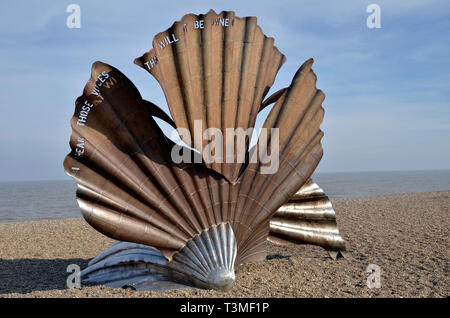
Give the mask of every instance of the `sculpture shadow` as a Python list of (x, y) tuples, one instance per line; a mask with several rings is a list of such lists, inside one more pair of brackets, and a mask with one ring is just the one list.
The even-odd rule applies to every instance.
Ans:
[(266, 260), (279, 259), (289, 259), (292, 257), (289, 255), (273, 254), (272, 255), (268, 255), (266, 256)]
[(79, 265), (81, 270), (87, 266), (89, 259), (74, 258), (72, 259), (16, 259), (12, 260), (4, 259), (0, 259), (0, 294), (16, 293), (25, 294), (35, 291), (56, 290), (63, 290), (68, 288), (66, 282), (68, 277), (72, 272), (67, 272), (67, 267), (71, 264)]

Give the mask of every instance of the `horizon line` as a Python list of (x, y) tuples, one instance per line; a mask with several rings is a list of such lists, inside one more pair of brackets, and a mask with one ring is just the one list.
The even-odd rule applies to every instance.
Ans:
[[(446, 168), (442, 169), (419, 169), (413, 170), (409, 169), (401, 170), (366, 170), (344, 171), (322, 171), (318, 172), (316, 171), (311, 175), (318, 174), (337, 174), (360, 173), (375, 173), (398, 172), (411, 172), (444, 171), (450, 171), (450, 168)], [(46, 182), (69, 181), (74, 179), (69, 176), (65, 178), (57, 179), (33, 179), (23, 180), (25, 179), (19, 180), (0, 180), (0, 183), (31, 182)]]

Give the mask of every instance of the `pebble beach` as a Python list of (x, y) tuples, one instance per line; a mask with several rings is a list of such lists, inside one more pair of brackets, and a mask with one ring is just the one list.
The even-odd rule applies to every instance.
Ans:
[[(450, 296), (449, 262), (450, 190), (436, 192), (413, 193), (354, 198), (342, 198), (332, 199), (341, 235), (346, 242), (347, 250), (344, 258), (333, 260), (324, 249), (316, 246), (303, 245), (284, 247), (267, 243), (268, 256), (265, 261), (236, 267), (236, 285), (228, 292), (193, 289), (172, 290), (160, 293), (147, 291), (139, 292), (130, 289), (112, 288), (101, 286), (83, 286), (79, 289), (68, 289), (66, 282), (68, 276), (67, 267), (71, 264), (78, 264), (82, 270), (91, 258), (108, 248), (114, 241), (94, 230), (82, 218), (0, 223), (0, 297), (446, 297)], [(380, 268), (380, 288), (368, 288), (367, 279), (371, 273), (367, 271), (369, 264), (374, 264)]]

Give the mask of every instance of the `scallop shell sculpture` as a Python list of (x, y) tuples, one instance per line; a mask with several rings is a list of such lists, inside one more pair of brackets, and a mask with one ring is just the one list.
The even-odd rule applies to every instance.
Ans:
[[(320, 141), (323, 135), (320, 126), (324, 113), (321, 104), (325, 96), (316, 86), (316, 77), (311, 68), (313, 59), (306, 61), (296, 73), (290, 86), (263, 100), (284, 58), (273, 45), (273, 39), (267, 38), (256, 24), (256, 18), (236, 18), (233, 12), (223, 12), (218, 15), (211, 11), (205, 15), (187, 15), (168, 30), (155, 36), (156, 47), (135, 62), (147, 68), (159, 81), (165, 93), (173, 120), (157, 106), (143, 99), (131, 81), (116, 68), (101, 62), (93, 63), (91, 76), (79, 98), (71, 122), (73, 131), (70, 142), (71, 150), (64, 163), (65, 170), (78, 183), (77, 200), (86, 221), (101, 233), (120, 241), (94, 259), (82, 273), (84, 281), (107, 284), (114, 287), (131, 286), (137, 289), (162, 290), (189, 286), (227, 290), (233, 286), (235, 280), (234, 265), (266, 259), (265, 243), (268, 238), (279, 243), (313, 243), (333, 251), (345, 249), (336, 227), (334, 213), (326, 197), (308, 214), (298, 201), (301, 191), (320, 161), (323, 152)], [(270, 132), (268, 140), (278, 140), (277, 147), (260, 139), (256, 145), (263, 155), (253, 160), (252, 150), (246, 152), (244, 163), (238, 160), (224, 164), (207, 164), (193, 148), (181, 147), (191, 160), (177, 164), (170, 155), (176, 144), (166, 137), (153, 118), (157, 117), (178, 128), (192, 129), (191, 123), (198, 119), (208, 128), (252, 128), (259, 110), (274, 103), (263, 127)], [(269, 153), (278, 155), (279, 169), (267, 174), (267, 157)], [(292, 209), (297, 213), (283, 212), (283, 208), (293, 200), (297, 200)], [(312, 214), (318, 222), (312, 223), (307, 220)], [(322, 223), (329, 231), (318, 231)], [(192, 144), (194, 148), (203, 149), (201, 144)], [(243, 147), (248, 150), (248, 139)]]

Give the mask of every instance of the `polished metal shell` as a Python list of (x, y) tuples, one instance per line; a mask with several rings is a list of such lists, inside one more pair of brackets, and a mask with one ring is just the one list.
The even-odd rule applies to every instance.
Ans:
[(173, 280), (180, 282), (189, 282), (194, 286), (210, 289), (225, 290), (229, 290), (233, 286), (235, 281), (234, 264), (236, 257), (237, 249), (237, 245), (233, 231), (229, 224), (222, 223), (217, 226), (214, 226), (191, 239), (182, 250), (174, 255), (170, 263), (171, 273)]
[(182, 250), (174, 255), (173, 259), (169, 261), (155, 248), (147, 245), (125, 242), (118, 242), (89, 262), (88, 267), (81, 272), (82, 280), (87, 283), (102, 283), (112, 287), (131, 287), (138, 290), (154, 290), (158, 291), (191, 287), (198, 287), (207, 289), (228, 290), (233, 286), (235, 281), (234, 264), (237, 247), (233, 232), (230, 225), (222, 223), (207, 230), (191, 239)]
[[(158, 117), (177, 127), (180, 116), (174, 116), (175, 123), (157, 106), (143, 99), (129, 79), (114, 67), (101, 62), (94, 63), (91, 76), (76, 104), (71, 123), (73, 131), (70, 142), (71, 150), (64, 163), (65, 171), (78, 182), (77, 199), (85, 220), (102, 233), (117, 240), (152, 246), (133, 263), (156, 264), (165, 271), (154, 274), (199, 287), (223, 289), (229, 288), (234, 277), (230, 269), (233, 265), (266, 259), (266, 252), (264, 246), (268, 236), (272, 217), (307, 182), (321, 159), (323, 152), (320, 141), (324, 133), (319, 129), (325, 112), (321, 105), (325, 96), (316, 86), (316, 76), (311, 68), (313, 63), (311, 58), (303, 64), (295, 75), (290, 86), (275, 93), (263, 102), (260, 92), (245, 108), (251, 125), (252, 119), (262, 108), (274, 104), (263, 126), (269, 133), (269, 140), (278, 138), (279, 149), (272, 149), (272, 144), (258, 141), (257, 145), (266, 155), (275, 151), (279, 158), (279, 168), (269, 175), (264, 172), (265, 164), (263, 158), (248, 161), (243, 165), (235, 165), (232, 170), (239, 166), (240, 175), (217, 173), (223, 170), (209, 168), (205, 163), (175, 163), (171, 157), (172, 141), (166, 138), (153, 117)], [(257, 34), (266, 43), (267, 39), (261, 34), (253, 18), (235, 19), (235, 28), (245, 21), (244, 34)], [(120, 254), (106, 260), (120, 263), (130, 257), (139, 257), (133, 254)], [(278, 60), (272, 70), (278, 69), (283, 58), (274, 47), (270, 46)], [(234, 121), (223, 121), (220, 128), (241, 127)], [(240, 85), (249, 80), (241, 69), (239, 75)], [(194, 244), (201, 240), (206, 248), (195, 250)], [(257, 92), (274, 80), (270, 75), (270, 80), (263, 81)], [(185, 148), (193, 159), (197, 153)], [(180, 63), (188, 56), (179, 54)], [(162, 84), (167, 97), (170, 89)], [(252, 50), (244, 43), (241, 50)], [(213, 12), (203, 16), (207, 22)], [(209, 41), (208, 48), (219, 44)], [(117, 270), (114, 275), (120, 278), (122, 274)], [(136, 273), (146, 272), (140, 266)], [(212, 115), (219, 110), (211, 107)], [(272, 128), (277, 129), (277, 133), (272, 134)], [(109, 264), (103, 262), (99, 269)], [(164, 66), (159, 59), (157, 65)], [(225, 12), (220, 15), (233, 15)], [(221, 35), (226, 37), (228, 30)], [(203, 56), (216, 56), (209, 53)], [(202, 259), (212, 263), (203, 263)]]
[[(167, 289), (171, 289), (171, 281), (164, 275), (166, 272), (167, 259), (155, 248), (147, 245), (127, 242), (117, 242), (107, 250), (90, 261), (88, 265), (80, 274), (84, 283), (89, 283), (104, 284), (111, 287), (131, 287), (135, 289), (163, 290)], [(177, 284), (175, 288), (182, 287)]]
[[(254, 126), (257, 114), (264, 97), (268, 92), (274, 81), (276, 74), (286, 59), (274, 45), (274, 39), (266, 36), (258, 25), (256, 17), (238, 17), (232, 12), (224, 11), (218, 14), (212, 10), (204, 15), (187, 14), (168, 29), (156, 35), (153, 40), (153, 48), (141, 57), (136, 59), (135, 63), (144, 68), (156, 78), (164, 91), (171, 114), (177, 127), (189, 129), (191, 139), (181, 138), (188, 144), (201, 152), (207, 142), (202, 136), (208, 128), (220, 128), (224, 133), (226, 128), (239, 128), (246, 129)], [(236, 182), (242, 164), (237, 164), (237, 153), (236, 151), (231, 163), (206, 162), (207, 167), (213, 169), (232, 182)], [(235, 141), (224, 136), (222, 152), (225, 158), (226, 147), (233, 147)], [(195, 130), (195, 119), (202, 123), (201, 129)]]
[(274, 243), (283, 245), (300, 244), (309, 244), (321, 246), (329, 252), (332, 259), (342, 255), (346, 249), (344, 240), (340, 236), (336, 220), (336, 214), (329, 199), (321, 188), (310, 179), (305, 185), (301, 187), (293, 197), (289, 201), (279, 208), (270, 221), (270, 231), (268, 240)]

